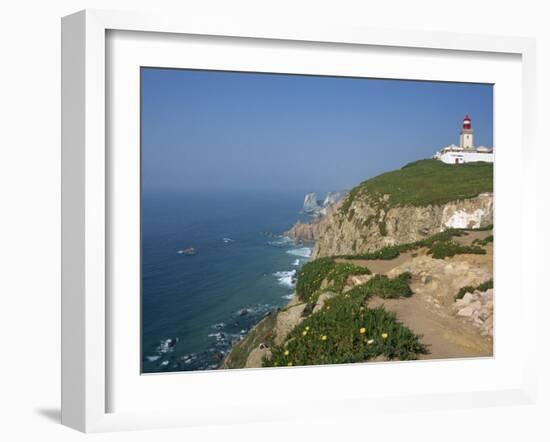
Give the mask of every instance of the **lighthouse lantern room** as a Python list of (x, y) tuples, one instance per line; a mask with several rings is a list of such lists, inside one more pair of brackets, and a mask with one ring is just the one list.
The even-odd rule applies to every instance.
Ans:
[(464, 117), (462, 129), (460, 135), (460, 147), (464, 149), (474, 149), (473, 136), (473, 130), (471, 126), (471, 120), (468, 114)]

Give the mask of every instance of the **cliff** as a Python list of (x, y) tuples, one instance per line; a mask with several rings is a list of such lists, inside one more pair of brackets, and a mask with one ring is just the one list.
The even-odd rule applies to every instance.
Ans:
[(304, 213), (313, 213), (318, 211), (322, 208), (321, 207), (318, 202), (316, 193), (311, 192), (305, 195), (302, 211)]
[[(465, 248), (450, 256), (439, 258), (425, 247), (419, 245), (392, 258), (376, 259), (362, 259), (327, 258), (311, 261), (301, 268), (295, 295), (286, 306), (267, 316), (241, 341), (235, 345), (225, 358), (220, 368), (253, 368), (265, 366), (284, 366), (417, 359), (439, 359), (465, 357), (492, 356), (493, 313), (492, 266), (493, 244), (492, 229), (480, 230), (474, 229), (446, 232)], [(449, 241), (439, 233), (432, 241)]]
[(310, 222), (297, 221), (294, 226), (283, 234), (297, 241), (314, 241), (318, 238), (321, 222), (325, 217), (333, 212), (336, 205), (348, 193), (344, 191), (335, 191), (327, 193), (321, 206), (317, 204), (317, 197), (315, 193), (310, 193), (305, 196), (304, 205), (301, 212), (308, 213), (312, 216)]
[(352, 203), (348, 212), (337, 210), (313, 227), (316, 243), (311, 259), (329, 256), (360, 254), (380, 249), (386, 246), (414, 242), (451, 228), (476, 228), (485, 227), (492, 224), (493, 214), (493, 195), (487, 192), (473, 198), (454, 201), (445, 204), (422, 206), (410, 206), (383, 208), (384, 196), (358, 200)]
[(311, 259), (330, 256), (360, 254), (380, 249), (386, 246), (414, 242), (450, 228), (479, 228), (491, 225), (493, 218), (492, 165), (475, 163), (457, 166), (444, 164), (433, 160), (424, 160), (406, 166), (399, 170), (380, 175), (357, 186), (326, 215), (312, 230), (316, 243)]
[(355, 187), (345, 198), (328, 206), (326, 215), (309, 223), (297, 223), (288, 233), (296, 238), (313, 239), (316, 243), (312, 258), (300, 268), (294, 297), (288, 305), (274, 312), (257, 325), (224, 359), (222, 368), (265, 367), (420, 359), (492, 356), (493, 293), (492, 288), (493, 264), (493, 164), (472, 163), (455, 166), (431, 160), (423, 160), (367, 180)]

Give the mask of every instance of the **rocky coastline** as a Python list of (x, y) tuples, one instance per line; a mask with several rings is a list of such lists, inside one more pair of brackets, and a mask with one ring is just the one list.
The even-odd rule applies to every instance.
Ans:
[[(314, 194), (306, 195), (302, 212), (311, 215), (309, 222), (299, 221), (283, 234), (298, 242), (314, 242), (314, 248), (309, 263), (329, 261), (351, 273), (345, 274), (336, 291), (332, 278), (322, 280), (313, 300), (303, 299), (296, 292), (286, 306), (267, 316), (259, 323), (226, 356), (220, 368), (249, 368), (260, 367), (276, 356), (281, 360), (281, 352), (296, 339), (296, 333), (302, 333), (303, 322), (329, 308), (332, 301), (340, 298), (344, 303), (346, 295), (384, 278), (394, 282), (407, 275), (410, 294), (392, 300), (373, 291), (362, 306), (368, 309), (384, 309), (417, 336), (421, 337), (427, 351), (407, 356), (423, 359), (436, 359), (491, 356), (493, 349), (493, 230), (493, 192), (485, 191), (459, 198), (448, 198), (444, 201), (425, 204), (395, 204), (390, 194), (363, 191), (361, 187), (370, 184), (365, 182), (342, 197), (326, 198), (321, 205)], [(441, 253), (436, 254), (432, 248), (436, 241)], [(389, 359), (380, 356), (371, 360), (375, 362)], [(383, 254), (383, 250), (392, 250), (390, 254)], [(428, 162), (429, 167), (440, 168)], [(305, 328), (303, 334), (307, 335), (309, 329)]]

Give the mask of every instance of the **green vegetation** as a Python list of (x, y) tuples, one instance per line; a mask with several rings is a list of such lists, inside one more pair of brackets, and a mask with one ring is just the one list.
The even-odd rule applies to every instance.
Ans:
[(391, 298), (410, 297), (413, 293), (408, 284), (411, 278), (411, 272), (405, 272), (392, 279), (384, 275), (374, 275), (370, 280), (363, 284), (356, 286), (345, 294), (353, 297), (360, 295), (365, 299), (373, 295), (386, 299)]
[[(366, 267), (362, 267), (349, 263), (337, 263), (331, 258), (321, 258), (304, 264), (299, 273), (297, 282), (296, 291), (300, 299), (311, 304), (315, 303), (319, 295), (321, 290), (327, 291), (331, 290), (340, 294), (349, 275), (371, 274), (370, 270)], [(329, 285), (322, 289), (323, 280)]]
[(453, 256), (457, 254), (484, 254), (487, 252), (479, 245), (473, 244), (469, 246), (464, 246), (451, 239), (465, 235), (467, 233), (462, 229), (449, 229), (445, 231), (415, 242), (385, 247), (376, 251), (361, 254), (349, 255), (344, 255), (340, 258), (350, 259), (381, 260), (391, 260), (396, 258), (402, 253), (424, 247), (428, 248), (428, 254), (431, 254), (433, 258), (440, 259)]
[(428, 252), (433, 258), (438, 259), (443, 259), (447, 257), (451, 257), (458, 254), (486, 254), (486, 251), (482, 247), (470, 245), (471, 246), (465, 246), (461, 245), (455, 241), (444, 241), (434, 243), (430, 248)]
[(487, 245), (488, 243), (492, 243), (494, 239), (493, 235), (490, 235), (482, 239), (477, 239), (474, 241), (473, 241), (472, 245), (476, 245), (483, 246)]
[(386, 276), (377, 275), (363, 285), (357, 286), (345, 294), (341, 294), (327, 301), (322, 310), (309, 316), (291, 332), (285, 344), (271, 348), (271, 357), (263, 360), (263, 366), (280, 366), (348, 363), (368, 361), (378, 357), (403, 360), (416, 359), (418, 355), (428, 353), (427, 347), (420, 342), (420, 336), (416, 335), (408, 328), (397, 321), (395, 315), (382, 308), (368, 308), (365, 303), (370, 296), (375, 295), (391, 298), (402, 296), (408, 296), (412, 294), (408, 285), (411, 276), (408, 272), (391, 279)]
[(350, 191), (339, 210), (346, 215), (355, 199), (359, 198), (377, 195), (380, 199), (384, 194), (389, 196), (386, 207), (411, 205), (416, 206), (424, 206), (432, 204), (443, 204), (451, 201), (472, 198), (483, 192), (493, 192), (493, 164), (481, 162), (463, 164), (459, 166), (446, 164), (434, 159), (427, 159), (407, 164), (403, 168), (382, 174), (363, 182)]
[(482, 292), (493, 288), (493, 279), (491, 279), (487, 281), (477, 286), (478, 287), (468, 286), (462, 287), (455, 296), (455, 300), (458, 300), (463, 298), (466, 293), (473, 293), (475, 290), (482, 291)]

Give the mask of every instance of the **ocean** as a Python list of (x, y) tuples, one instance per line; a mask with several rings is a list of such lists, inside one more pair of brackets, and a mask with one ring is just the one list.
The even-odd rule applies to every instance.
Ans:
[[(293, 293), (296, 272), (307, 260), (311, 252), (312, 244), (297, 244), (281, 235), (299, 219), (305, 193), (291, 192), (283, 193), (223, 192), (205, 191), (195, 192), (157, 191), (142, 194), (142, 338), (142, 373), (216, 369), (233, 344), (237, 342), (268, 313), (288, 303)], [(197, 254), (191, 255), (182, 253), (187, 248), (194, 248)]]

